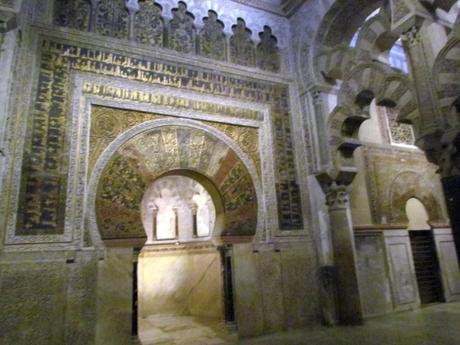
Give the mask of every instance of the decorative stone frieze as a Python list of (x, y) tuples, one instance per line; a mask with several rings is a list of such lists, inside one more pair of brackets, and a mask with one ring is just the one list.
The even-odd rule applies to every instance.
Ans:
[[(170, 9), (171, 17), (163, 17), (163, 6), (153, 1), (123, 0), (110, 1), (106, 0), (79, 0), (75, 1), (65, 0), (55, 0), (56, 4), (54, 8), (54, 24), (60, 26), (82, 31), (95, 31), (101, 35), (136, 41), (143, 44), (149, 44), (153, 46), (169, 48), (181, 53), (196, 54), (209, 58), (222, 61), (229, 61), (246, 66), (255, 67), (268, 71), (276, 73), (280, 72), (281, 60), (276, 37), (272, 34), (270, 26), (265, 25), (263, 31), (259, 35), (260, 42), (257, 47), (258, 53), (257, 64), (256, 59), (253, 34), (251, 30), (247, 29), (242, 18), (237, 18), (236, 31), (232, 28), (234, 35), (227, 42), (227, 36), (224, 31), (225, 25), (222, 20), (217, 19), (217, 12), (209, 8), (208, 16), (203, 18), (204, 25), (198, 33), (195, 24), (195, 16), (189, 11), (186, 3), (182, 1), (178, 2), (176, 7), (171, 8), (168, 1), (166, 9)], [(230, 46), (230, 57), (228, 57), (227, 46)], [(244, 24), (242, 29), (240, 20)], [(168, 22), (167, 29), (164, 22)]]

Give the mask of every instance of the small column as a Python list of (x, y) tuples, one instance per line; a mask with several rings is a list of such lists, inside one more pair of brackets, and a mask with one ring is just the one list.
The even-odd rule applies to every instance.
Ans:
[(99, 1), (100, 0), (90, 0), (91, 6), (89, 24), (89, 29), (88, 27), (89, 32), (95, 32), (96, 30), (97, 9), (97, 8)]
[(128, 9), (129, 15), (129, 23), (128, 34), (128, 38), (130, 41), (134, 41), (136, 36), (135, 31), (135, 21), (136, 13), (140, 10), (140, 6), (139, 5), (138, 0), (125, 0), (126, 8)]
[(179, 238), (179, 224), (178, 209), (179, 208), (175, 207), (173, 209), (175, 220), (175, 239), (178, 240)]
[(348, 193), (347, 186), (338, 184), (334, 181), (323, 186), (330, 218), (331, 234), (334, 253), (334, 260), (336, 269), (337, 295), (338, 312), (339, 320), (342, 324), (361, 324), (363, 320), (357, 273), (357, 268), (353, 229), (349, 204)]
[(157, 220), (158, 208), (154, 203), (150, 203), (152, 204), (149, 204), (149, 207), (152, 211), (152, 232), (151, 239), (148, 239), (148, 243), (149, 242), (157, 241)]
[(196, 204), (192, 203), (194, 204), (190, 205), (190, 208), (192, 212), (193, 232), (192, 231), (193, 238), (197, 238), (198, 237), (197, 226), (197, 208)]

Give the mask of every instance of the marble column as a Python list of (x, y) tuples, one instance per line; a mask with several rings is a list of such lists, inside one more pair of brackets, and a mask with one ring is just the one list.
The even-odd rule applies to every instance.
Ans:
[(334, 182), (323, 185), (330, 218), (331, 234), (333, 247), (337, 289), (337, 305), (339, 322), (343, 324), (360, 324), (363, 320), (358, 281), (356, 255), (355, 249), (353, 227), (352, 225), (347, 186)]
[(139, 5), (138, 0), (125, 0), (126, 8), (128, 9), (129, 15), (128, 40), (134, 41), (136, 37), (135, 30), (135, 24), (136, 14), (139, 10), (140, 9)]
[(327, 133), (325, 117), (324, 94), (321, 90), (315, 89), (310, 92), (310, 96), (313, 104), (316, 124), (316, 129), (315, 134), (318, 147), (318, 153), (319, 166), (320, 170), (328, 165), (330, 160), (329, 153), (329, 145), (327, 141), (327, 135), (324, 134)]

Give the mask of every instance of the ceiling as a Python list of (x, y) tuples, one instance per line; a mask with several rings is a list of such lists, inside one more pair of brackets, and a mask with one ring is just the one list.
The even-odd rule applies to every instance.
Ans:
[(305, 0), (231, 0), (239, 3), (249, 6), (260, 9), (280, 15), (289, 16), (293, 14), (297, 8), (305, 2)]

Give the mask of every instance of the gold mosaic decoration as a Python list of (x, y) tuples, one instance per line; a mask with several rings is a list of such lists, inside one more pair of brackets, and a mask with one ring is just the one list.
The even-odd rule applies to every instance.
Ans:
[[(174, 117), (155, 114), (151, 113), (100, 106), (93, 106), (91, 116), (90, 146), (89, 161), (89, 176), (98, 158), (103, 151), (114, 139), (127, 130), (144, 122), (157, 119), (174, 118)], [(258, 129), (256, 128), (220, 123), (209, 121), (200, 121), (215, 128), (230, 137), (253, 162), (260, 177), (261, 172)], [(197, 151), (191, 150), (190, 155), (196, 154)]]
[[(98, 48), (65, 43), (56, 39), (46, 38), (42, 40), (40, 49), (41, 57), (34, 101), (28, 120), (27, 132), (21, 171), (21, 179), (15, 236), (42, 235), (63, 235), (67, 194), (67, 182), (69, 170), (70, 134), (72, 123), (70, 110), (71, 74), (76, 71), (140, 82), (150, 85), (158, 85), (244, 101), (262, 103), (270, 106), (270, 119), (273, 130), (276, 193), (278, 202), (279, 224), (281, 230), (294, 230), (303, 228), (301, 200), (296, 176), (295, 163), (290, 126), (290, 114), (288, 84), (276, 83), (204, 69), (198, 69), (174, 63), (168, 63), (152, 58), (148, 59), (112, 52), (105, 48)], [(84, 93), (116, 100), (127, 100), (148, 104), (159, 104), (176, 109), (187, 109), (209, 114), (231, 115), (239, 118), (260, 119), (260, 113), (231, 106), (212, 104), (145, 92), (127, 90), (107, 85), (94, 85), (84, 84)], [(108, 123), (105, 130), (110, 131), (111, 127)]]
[(250, 174), (243, 163), (227, 145), (203, 130), (189, 127), (168, 125), (149, 130), (132, 138), (120, 147), (109, 162), (103, 172), (99, 182), (96, 203), (98, 223), (103, 239), (144, 237), (145, 233), (141, 223), (140, 204), (143, 196), (149, 184), (166, 172), (181, 169), (192, 170), (205, 176), (213, 182), (221, 194), (226, 214), (225, 234), (238, 235), (254, 235), (257, 222), (257, 203), (255, 189)]

